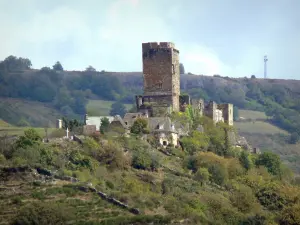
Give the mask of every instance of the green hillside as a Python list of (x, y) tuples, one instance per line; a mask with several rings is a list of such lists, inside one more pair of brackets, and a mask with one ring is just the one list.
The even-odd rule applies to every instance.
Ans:
[(15, 125), (29, 126), (29, 125), (33, 126), (42, 127), (47, 126), (54, 127), (57, 119), (61, 117), (61, 114), (56, 110), (50, 106), (43, 104), (39, 102), (20, 99), (6, 98), (0, 98), (0, 118), (8, 123)]
[[(186, 151), (170, 146), (163, 150), (172, 154), (164, 154), (161, 149), (135, 135), (125, 139), (122, 135), (115, 137), (105, 135), (90, 137), (82, 137), (82, 144), (75, 142), (55, 140), (49, 143), (42, 143), (34, 129), (27, 133), (12, 146), (6, 145), (0, 156), (0, 224), (36, 224), (78, 224), (144, 225), (173, 224), (178, 225), (199, 224), (203, 225), (278, 224), (299, 224), (299, 203), (300, 189), (291, 171), (284, 166), (277, 155), (270, 153), (251, 155), (234, 148), (228, 148), (225, 142), (227, 126), (215, 127), (212, 121), (206, 118), (203, 125), (210, 130), (209, 135), (194, 131), (192, 136), (181, 139)], [(199, 139), (207, 141), (199, 143)]]
[[(93, 116), (108, 116), (111, 108), (111, 105), (115, 102), (113, 101), (95, 100), (89, 100), (86, 106), (86, 108), (88, 115)], [(132, 104), (125, 104), (126, 109), (129, 110), (132, 106)]]

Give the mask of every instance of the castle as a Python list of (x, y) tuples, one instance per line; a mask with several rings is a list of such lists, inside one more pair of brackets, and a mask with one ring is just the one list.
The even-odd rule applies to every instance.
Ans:
[[(189, 95), (180, 95), (180, 88), (179, 52), (171, 42), (151, 42), (142, 44), (143, 74), (144, 81), (143, 88), (144, 92), (143, 95), (136, 96), (136, 101), (137, 113), (126, 113), (123, 119), (117, 115), (111, 118), (109, 128), (112, 132), (116, 127), (121, 128), (127, 135), (136, 118), (145, 118), (148, 122), (148, 126), (150, 133), (160, 145), (165, 146), (170, 144), (177, 146), (179, 142), (179, 138), (189, 134), (189, 128), (178, 122), (171, 121), (169, 115), (173, 112), (184, 112), (188, 106), (192, 106), (193, 110), (201, 115), (209, 116), (215, 123), (222, 121), (231, 126), (233, 125), (233, 104), (217, 104), (211, 100), (206, 106), (203, 99), (191, 99)], [(85, 119), (84, 133), (92, 133), (100, 129), (101, 117), (93, 117), (89, 118), (86, 114)]]
[(180, 81), (179, 58), (179, 50), (175, 48), (174, 44), (170, 42), (151, 42), (142, 44), (143, 71), (144, 83), (144, 95), (140, 96), (136, 96), (136, 105), (138, 112), (143, 113), (149, 117), (158, 117), (165, 116), (169, 113), (173, 112), (185, 111), (188, 105), (192, 105), (193, 109), (197, 111), (202, 115), (208, 116), (216, 123), (221, 121), (226, 123), (231, 126), (233, 125), (233, 104), (217, 104), (211, 100), (206, 106), (203, 99), (191, 99), (189, 95), (180, 95)]

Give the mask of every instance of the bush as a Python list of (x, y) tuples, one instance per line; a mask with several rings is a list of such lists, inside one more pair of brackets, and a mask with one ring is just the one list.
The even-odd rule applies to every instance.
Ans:
[(31, 146), (36, 145), (36, 144), (41, 142), (42, 139), (38, 133), (35, 129), (34, 129), (31, 128), (24, 131), (24, 135), (19, 137), (19, 138), (16, 143), (17, 148), (26, 148), (27, 146)]
[(150, 170), (154, 170), (158, 169), (160, 164), (157, 156), (153, 154), (151, 154), (145, 150), (140, 150), (142, 151), (138, 151), (134, 152), (132, 162), (132, 166), (137, 169)]
[(12, 223), (12, 225), (35, 225), (50, 224), (63, 225), (74, 218), (74, 213), (68, 209), (58, 204), (54, 203), (44, 203), (38, 202), (40, 203), (32, 203), (32, 204), (22, 208), (21, 209), (16, 217)]
[(259, 203), (258, 205), (257, 200), (250, 187), (243, 185), (241, 185), (231, 194), (230, 199), (233, 205), (239, 209), (242, 213), (250, 212), (255, 209), (259, 208)]
[(201, 185), (205, 184), (209, 179), (210, 178), (210, 174), (207, 168), (199, 168), (194, 176), (194, 179), (201, 182)]

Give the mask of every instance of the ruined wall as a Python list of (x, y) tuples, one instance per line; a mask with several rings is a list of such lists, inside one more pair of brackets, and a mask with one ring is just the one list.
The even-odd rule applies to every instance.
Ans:
[(233, 126), (233, 104), (220, 104), (216, 107), (221, 110), (222, 110), (223, 115), (224, 119), (224, 122), (231, 126)]
[(167, 42), (153, 42), (149, 43), (142, 43), (143, 64), (144, 86), (144, 95), (167, 95), (171, 96), (172, 107), (174, 111), (179, 111), (180, 80), (179, 59), (179, 51), (175, 47), (173, 43)]
[(216, 112), (217, 108), (217, 104), (213, 101), (210, 101), (206, 107), (205, 108), (205, 115), (210, 118), (215, 122), (216, 122), (217, 117)]

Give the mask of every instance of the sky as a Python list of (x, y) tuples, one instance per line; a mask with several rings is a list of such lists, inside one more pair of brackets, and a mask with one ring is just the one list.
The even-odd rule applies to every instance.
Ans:
[(152, 0), (15, 0), (0, 0), (0, 60), (4, 60), (7, 56), (12, 55), (19, 57), (29, 58), (33, 64), (33, 68), (50, 67), (57, 61), (61, 62), (65, 70), (83, 70), (90, 65), (99, 70), (122, 72), (142, 71), (142, 42), (174, 42), (176, 47), (180, 52), (180, 61), (184, 66), (186, 71), (195, 74), (213, 75), (218, 74), (222, 76), (237, 77), (250, 77), (253, 73), (257, 77), (263, 77), (264, 71), (264, 55), (268, 56), (268, 78), (300, 79), (300, 0)]

